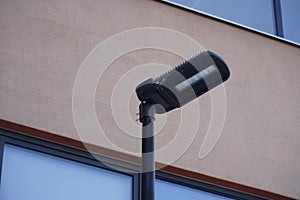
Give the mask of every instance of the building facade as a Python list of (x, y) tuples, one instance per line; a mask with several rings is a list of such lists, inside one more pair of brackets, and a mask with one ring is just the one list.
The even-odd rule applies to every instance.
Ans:
[[(300, 136), (299, 132), (300, 116), (299, 99), (300, 51), (297, 39), (273, 37), (271, 33), (264, 33), (206, 15), (169, 2), (145, 0), (80, 1), (33, 1), (0, 1), (0, 75), (1, 161), (1, 197), (22, 198), (8, 192), (19, 189), (30, 198), (45, 194), (56, 194), (55, 198), (67, 199), (71, 193), (79, 198), (87, 192), (98, 184), (91, 199), (98, 195), (105, 195), (111, 199), (138, 199), (140, 185), (138, 171), (140, 164), (140, 124), (135, 121), (139, 103), (134, 92), (136, 85), (147, 78), (157, 75), (201, 50), (211, 50), (222, 56), (229, 66), (232, 73), (228, 82), (189, 104), (183, 109), (174, 110), (166, 115), (158, 115), (156, 120), (157, 178), (157, 198), (181, 198), (191, 195), (190, 199), (209, 198), (216, 199), (299, 199)], [(79, 181), (82, 185), (75, 184), (68, 187), (69, 182), (63, 182), (52, 192), (56, 178), (51, 182), (47, 174), (54, 178), (66, 168), (71, 182)], [(22, 179), (22, 175), (30, 172), (37, 175), (36, 179), (32, 176)], [(40, 161), (40, 168), (34, 168), (34, 163)], [(46, 171), (47, 166), (58, 171)], [(36, 189), (32, 197), (27, 192)], [(88, 166), (90, 174), (84, 176)], [(11, 177), (17, 170), (19, 176)]]

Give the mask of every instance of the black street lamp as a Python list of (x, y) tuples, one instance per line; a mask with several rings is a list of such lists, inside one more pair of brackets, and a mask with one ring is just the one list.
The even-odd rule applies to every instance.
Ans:
[(228, 67), (221, 57), (210, 51), (204, 51), (189, 60), (173, 68), (167, 72), (155, 78), (151, 78), (143, 82), (137, 86), (136, 91), (138, 98), (141, 102), (139, 109), (139, 120), (142, 124), (142, 195), (141, 193), (142, 200), (154, 200), (155, 161), (154, 150), (154, 117), (155, 113), (161, 114), (182, 106), (205, 93), (211, 89), (224, 82), (229, 78), (230, 72)]

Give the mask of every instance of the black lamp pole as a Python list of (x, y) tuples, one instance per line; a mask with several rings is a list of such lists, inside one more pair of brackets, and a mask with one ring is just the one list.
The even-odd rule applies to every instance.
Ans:
[(154, 200), (155, 190), (154, 186), (155, 176), (155, 154), (154, 149), (155, 151), (154, 142), (154, 126), (155, 106), (146, 102), (141, 102), (140, 106), (139, 107), (140, 118), (139, 119), (142, 124), (142, 195), (141, 193), (142, 200)]

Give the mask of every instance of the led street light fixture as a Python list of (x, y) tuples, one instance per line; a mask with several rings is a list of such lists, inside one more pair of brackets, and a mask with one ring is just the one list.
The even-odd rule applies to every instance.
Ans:
[(221, 57), (210, 51), (206, 51), (199, 54), (177, 66), (165, 73), (155, 78), (151, 78), (143, 82), (137, 86), (136, 91), (138, 97), (141, 102), (139, 109), (140, 122), (142, 123), (142, 171), (141, 175), (142, 179), (141, 196), (141, 200), (154, 200), (155, 194), (154, 186), (155, 174), (154, 122), (155, 113), (164, 113), (182, 106), (227, 80), (230, 75), (229, 69)]
[(206, 51), (200, 53), (189, 60), (184, 62), (159, 76), (155, 78), (151, 78), (143, 82), (137, 86), (136, 91), (138, 97), (141, 102), (144, 102), (149, 104), (156, 105), (156, 113), (164, 113), (182, 106), (205, 93), (211, 89), (224, 82), (229, 78), (230, 72), (228, 67), (221, 57), (210, 51)]

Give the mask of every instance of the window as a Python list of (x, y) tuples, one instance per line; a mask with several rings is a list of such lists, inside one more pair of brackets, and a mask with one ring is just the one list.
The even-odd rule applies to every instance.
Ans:
[(257, 29), (261, 30), (268, 33), (275, 34), (274, 14), (272, 0), (211, 0), (173, 0), (172, 2), (180, 4), (199, 11), (231, 21), (236, 23), (241, 24)]
[(164, 1), (211, 16), (243, 26), (245, 26), (269, 34), (285, 38), (293, 42), (300, 43), (300, 0), (164, 0)]
[[(128, 163), (110, 158), (105, 157), (105, 161), (115, 166), (113, 169), (95, 159), (90, 153), (80, 150), (35, 138), (16, 133), (2, 129), (0, 129), (0, 200), (50, 200), (54, 199), (58, 200), (71, 199), (76, 200), (81, 199), (132, 200), (139, 200), (141, 186), (140, 176), (138, 172), (138, 165)], [(225, 200), (230, 199), (255, 199), (262, 200), (263, 198), (207, 183), (160, 171), (158, 171), (156, 182), (156, 200), (175, 199), (191, 199)], [(121, 170), (126, 168), (126, 172)]]
[(188, 187), (178, 184), (157, 179), (155, 185), (156, 183), (156, 199), (161, 200), (169, 199), (176, 200), (188, 199), (189, 200), (197, 200), (201, 199), (210, 200), (229, 200), (232, 198), (229, 198), (211, 193)]
[(192, 200), (204, 199), (207, 200), (229, 200), (233, 199), (254, 200), (264, 200), (267, 198), (264, 198), (241, 192), (237, 190), (228, 190), (228, 188), (219, 187), (215, 185), (179, 176), (170, 173), (166, 173), (159, 171), (157, 173), (157, 179), (155, 183), (156, 196), (158, 200), (170, 199), (179, 200), (185, 199)]
[(55, 199), (58, 200), (73, 199), (71, 200), (93, 199), (132, 200), (132, 177), (118, 173), (76, 162), (43, 153), (22, 148), (13, 145), (5, 144), (4, 149), (1, 180), (0, 199), (15, 200), (42, 200), (51, 200)]

